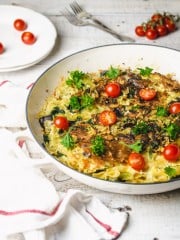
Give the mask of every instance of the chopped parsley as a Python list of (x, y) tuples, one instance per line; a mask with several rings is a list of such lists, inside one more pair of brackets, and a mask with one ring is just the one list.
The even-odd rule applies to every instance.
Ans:
[(166, 174), (170, 177), (175, 177), (176, 175), (176, 169), (172, 167), (168, 166), (169, 167), (165, 167), (164, 170)]
[(105, 144), (104, 140), (101, 136), (97, 136), (92, 140), (91, 145), (92, 152), (96, 155), (100, 155), (99, 156), (104, 154), (105, 150)]
[(68, 149), (72, 149), (74, 147), (75, 143), (73, 138), (70, 134), (69, 132), (65, 134), (61, 141), (61, 144)]
[(144, 67), (146, 68), (138, 68), (139, 72), (140, 70), (140, 75), (143, 76), (147, 77), (150, 76), (151, 72), (152, 74), (153, 69), (148, 67)]
[(130, 145), (127, 146), (131, 147), (129, 148), (138, 153), (142, 151), (143, 144), (142, 144), (140, 140), (137, 140), (136, 142)]
[(168, 112), (166, 108), (159, 106), (158, 105), (156, 112), (156, 116), (168, 116)]
[(75, 70), (76, 71), (71, 71), (69, 77), (66, 81), (66, 84), (70, 86), (74, 86), (79, 89), (82, 89), (84, 85), (84, 82), (83, 82), (85, 75), (86, 74), (81, 71)]
[(116, 78), (119, 76), (120, 72), (121, 71), (117, 68), (115, 68), (111, 66), (108, 71), (107, 71), (105, 75), (111, 79)]

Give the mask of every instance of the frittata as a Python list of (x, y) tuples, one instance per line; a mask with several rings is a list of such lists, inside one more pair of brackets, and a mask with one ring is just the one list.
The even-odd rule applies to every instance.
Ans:
[(59, 84), (54, 91), (52, 95), (47, 98), (38, 115), (40, 125), (42, 129), (44, 140), (43, 144), (47, 151), (59, 161), (71, 168), (96, 178), (113, 181), (123, 181), (131, 183), (144, 183), (165, 182), (180, 175), (180, 83), (171, 75), (164, 75), (154, 71), (149, 67), (133, 69), (116, 66), (111, 66), (107, 69), (98, 71), (93, 73), (85, 72), (76, 69), (68, 73), (68, 76), (60, 79)]

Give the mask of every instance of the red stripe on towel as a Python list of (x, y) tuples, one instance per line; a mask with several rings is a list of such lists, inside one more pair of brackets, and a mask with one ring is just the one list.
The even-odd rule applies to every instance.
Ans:
[(0, 87), (6, 83), (10, 81), (7, 80), (3, 80), (5, 81), (0, 82)]
[(22, 148), (25, 142), (25, 140), (19, 140), (18, 143), (19, 147)]
[(44, 210), (34, 209), (28, 209), (13, 211), (8, 211), (0, 210), (0, 215), (8, 216), (12, 216), (15, 215), (28, 213), (39, 214), (50, 216), (51, 216), (55, 215), (58, 209), (61, 204), (61, 202), (59, 202), (55, 208), (50, 212), (42, 211)]
[(86, 212), (98, 223), (105, 229), (106, 229), (106, 231), (110, 234), (115, 237), (118, 237), (120, 233), (115, 231), (113, 231), (111, 226), (105, 223), (104, 223), (98, 219), (90, 212), (86, 209)]

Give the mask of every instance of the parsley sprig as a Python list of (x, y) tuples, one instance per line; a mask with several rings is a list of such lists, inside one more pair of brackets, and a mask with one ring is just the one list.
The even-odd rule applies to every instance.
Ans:
[(135, 135), (141, 134), (145, 134), (152, 130), (151, 126), (147, 123), (143, 121), (138, 123), (137, 122), (136, 127), (135, 125), (132, 129), (132, 133)]
[(143, 76), (147, 77), (150, 76), (151, 72), (152, 74), (153, 69), (148, 67), (144, 67), (146, 68), (138, 68), (139, 72), (140, 70), (140, 75)]
[(68, 149), (72, 149), (74, 147), (75, 143), (75, 142), (73, 138), (68, 131), (63, 137), (61, 140), (61, 144)]
[(120, 72), (121, 71), (117, 68), (115, 68), (111, 66), (108, 70), (105, 75), (111, 79), (116, 78), (119, 76)]
[(81, 71), (77, 70), (74, 71), (71, 71), (67, 80), (66, 79), (66, 84), (70, 86), (74, 86), (78, 89), (82, 89), (84, 85), (84, 80), (83, 82), (85, 75), (86, 74)]
[(105, 144), (104, 139), (100, 136), (96, 136), (91, 142), (91, 147), (92, 151), (95, 155), (99, 155), (99, 156), (104, 154), (105, 150)]
[(90, 95), (86, 94), (82, 95), (84, 96), (72, 96), (70, 99), (69, 105), (69, 109), (72, 111), (77, 110), (79, 111), (85, 108), (90, 107), (94, 104), (94, 97), (93, 99)]
[(170, 166), (168, 166), (164, 168), (165, 173), (170, 177), (175, 177), (176, 175), (176, 169)]
[(136, 152), (139, 153), (142, 151), (143, 145), (141, 141), (139, 140), (138, 139), (135, 143), (128, 145), (130, 149), (131, 149)]
[(166, 128), (165, 126), (165, 130), (170, 138), (170, 139), (175, 140), (177, 138), (180, 133), (180, 126), (174, 123), (170, 123)]

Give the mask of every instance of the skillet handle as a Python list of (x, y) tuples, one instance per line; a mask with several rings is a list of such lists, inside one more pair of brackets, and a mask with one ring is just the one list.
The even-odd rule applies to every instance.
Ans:
[[(43, 154), (42, 153), (42, 158), (35, 158), (27, 157), (27, 155), (22, 151), (21, 147), (18, 146), (17, 142), (21, 140), (22, 141), (32, 141), (34, 144), (34, 141), (30, 132), (28, 131), (30, 130), (24, 130), (26, 131), (17, 132), (13, 134), (14, 136), (15, 145), (14, 143), (14, 149), (13, 149), (18, 157), (23, 160), (25, 164), (29, 164), (33, 166), (37, 166), (40, 167), (49, 164), (54, 164), (55, 166), (55, 162), (54, 162), (49, 158), (51, 157), (46, 156)], [(38, 144), (37, 145), (39, 148)]]

